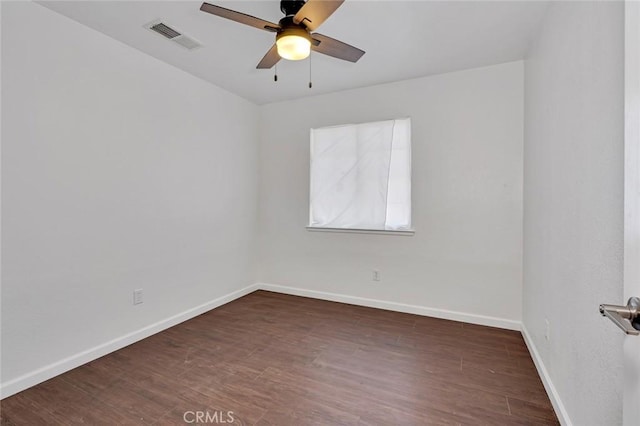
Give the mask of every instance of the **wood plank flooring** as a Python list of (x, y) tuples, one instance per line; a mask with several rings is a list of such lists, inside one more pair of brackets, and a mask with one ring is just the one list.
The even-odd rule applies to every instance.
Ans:
[(108, 424), (113, 425), (155, 424), (160, 425), (229, 423), (248, 425), (559, 425), (520, 333), (481, 326), (261, 291), (257, 291), (242, 298), (8, 398), (0, 403), (2, 425)]

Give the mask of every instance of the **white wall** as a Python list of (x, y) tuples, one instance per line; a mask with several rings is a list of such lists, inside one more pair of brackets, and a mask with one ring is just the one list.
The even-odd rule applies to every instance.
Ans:
[[(69, 357), (254, 283), (253, 258), (257, 192), (257, 106), (126, 46), (34, 3), (2, 3), (2, 376), (3, 384)], [(132, 290), (144, 288), (144, 304), (132, 307)]]
[[(579, 426), (621, 424), (622, 333), (609, 321), (599, 316), (599, 303), (622, 303), (623, 191), (623, 33), (624, 29), (623, 6), (622, 2), (598, 2), (588, 3), (558, 2), (551, 6), (526, 62), (525, 71), (524, 230), (524, 326), (537, 351), (570, 421)], [(545, 338), (545, 318), (550, 322), (549, 342)]]
[[(261, 110), (259, 229), (261, 233), (258, 279), (266, 283), (466, 313), (466, 320), (483, 322), (488, 317), (499, 318), (491, 324), (519, 327), (521, 316), (523, 88), (523, 63), (516, 62), (365, 88), (263, 106)], [(416, 232), (414, 237), (316, 232), (307, 232), (309, 187), (309, 129), (313, 127), (405, 117), (413, 117), (413, 221)], [(381, 282), (372, 282), (372, 269), (380, 270)]]

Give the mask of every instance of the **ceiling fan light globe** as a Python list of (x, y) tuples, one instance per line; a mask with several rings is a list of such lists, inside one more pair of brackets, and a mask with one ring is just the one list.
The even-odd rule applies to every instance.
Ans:
[(297, 35), (284, 35), (278, 38), (276, 42), (278, 55), (283, 59), (292, 60), (301, 60), (306, 58), (309, 56), (311, 43), (307, 38)]

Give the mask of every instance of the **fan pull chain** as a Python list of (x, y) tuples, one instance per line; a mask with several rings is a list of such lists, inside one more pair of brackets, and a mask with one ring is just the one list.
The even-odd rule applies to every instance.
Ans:
[(312, 87), (312, 74), (311, 59), (312, 55), (310, 53), (309, 58), (309, 89), (313, 88)]
[(277, 64), (275, 64), (274, 69), (274, 81), (276, 82), (278, 81), (277, 70)]

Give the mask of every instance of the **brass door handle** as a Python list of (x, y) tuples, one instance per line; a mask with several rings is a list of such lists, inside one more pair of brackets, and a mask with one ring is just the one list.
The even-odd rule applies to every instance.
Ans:
[(602, 315), (607, 317), (611, 320), (628, 335), (640, 335), (640, 297), (630, 297), (626, 306), (612, 305), (604, 304), (600, 305), (599, 310)]

